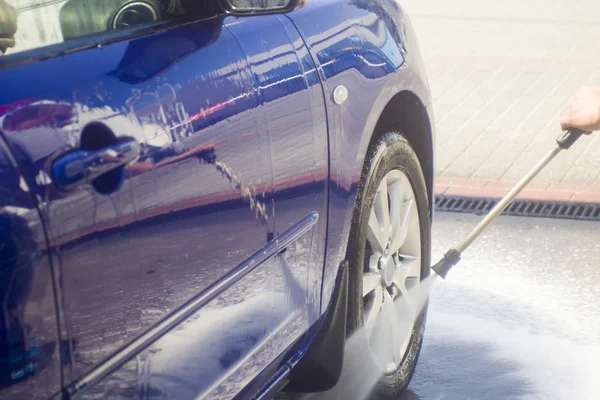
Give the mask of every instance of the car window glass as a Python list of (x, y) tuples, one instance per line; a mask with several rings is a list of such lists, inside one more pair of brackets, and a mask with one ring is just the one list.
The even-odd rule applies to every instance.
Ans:
[[(187, 13), (198, 13), (201, 7), (206, 15), (211, 7), (214, 11), (214, 1), (210, 0), (0, 0), (0, 53), (5, 57), (25, 51), (64, 42), (73, 39), (113, 30), (129, 28), (168, 20)], [(95, 38), (89, 37), (92, 44)]]

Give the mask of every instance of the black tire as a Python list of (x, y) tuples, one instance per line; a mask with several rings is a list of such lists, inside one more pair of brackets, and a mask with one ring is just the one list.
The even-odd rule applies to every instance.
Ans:
[[(363, 325), (362, 315), (363, 311), (362, 282), (366, 247), (367, 225), (371, 209), (379, 183), (388, 172), (394, 169), (400, 170), (408, 177), (415, 195), (421, 231), (421, 280), (429, 275), (430, 263), (431, 223), (427, 190), (421, 167), (416, 154), (408, 141), (400, 133), (388, 133), (375, 142), (368, 151), (359, 185), (352, 226), (348, 245), (347, 258), (349, 263), (347, 336), (349, 337)], [(427, 309), (427, 304), (415, 323), (407, 352), (398, 368), (392, 374), (382, 374), (377, 384), (373, 394), (380, 397), (397, 396), (407, 387), (414, 372), (422, 345)]]

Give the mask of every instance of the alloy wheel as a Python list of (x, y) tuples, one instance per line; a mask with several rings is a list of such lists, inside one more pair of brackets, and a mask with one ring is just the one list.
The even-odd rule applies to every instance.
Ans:
[(418, 212), (414, 191), (406, 175), (401, 171), (395, 169), (386, 174), (379, 185), (370, 212), (367, 230), (367, 240), (365, 252), (365, 264), (362, 281), (363, 309), (363, 324), (366, 330), (369, 352), (383, 373), (390, 374), (397, 370), (405, 356), (410, 343), (412, 332), (412, 323), (417, 316), (410, 315), (412, 302), (410, 290), (421, 280), (421, 236)]

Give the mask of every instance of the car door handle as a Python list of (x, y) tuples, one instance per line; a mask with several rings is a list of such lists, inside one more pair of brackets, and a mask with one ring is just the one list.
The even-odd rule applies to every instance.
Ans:
[(53, 162), (52, 169), (52, 173), (55, 184), (59, 189), (67, 191), (84, 184), (89, 183), (106, 173), (125, 166), (137, 160), (140, 154), (140, 147), (135, 139), (128, 138), (128, 139), (119, 143), (96, 150), (76, 150), (63, 155)]

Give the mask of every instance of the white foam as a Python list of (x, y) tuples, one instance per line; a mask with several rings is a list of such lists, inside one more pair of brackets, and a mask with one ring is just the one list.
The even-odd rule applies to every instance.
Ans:
[[(502, 323), (466, 315), (437, 312), (431, 314), (428, 322), (426, 344), (431, 346), (441, 342), (455, 343), (460, 342), (472, 343), (474, 349), (480, 344), (488, 345), (489, 352), (484, 356), (494, 360), (512, 363), (516, 368), (516, 373), (529, 388), (529, 393), (523, 394), (519, 399), (543, 399), (547, 400), (580, 399), (592, 399), (597, 398), (600, 387), (599, 373), (600, 369), (600, 347), (581, 345), (570, 340), (542, 333), (533, 333), (527, 327), (508, 328)], [(461, 360), (457, 359), (456, 369), (474, 366), (460, 366)], [(439, 385), (440, 392), (444, 394), (444, 387)]]

